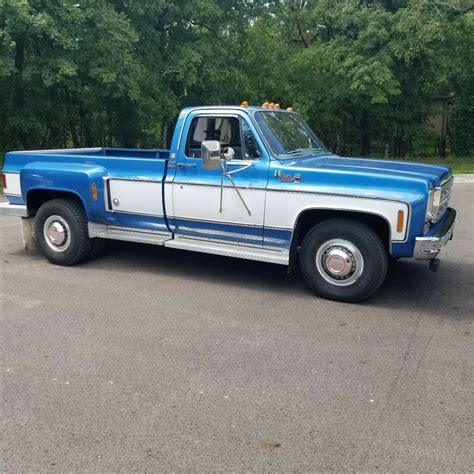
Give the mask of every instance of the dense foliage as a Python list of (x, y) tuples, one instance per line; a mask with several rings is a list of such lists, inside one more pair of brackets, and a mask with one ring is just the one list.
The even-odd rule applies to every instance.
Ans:
[(330, 148), (342, 154), (370, 153), (381, 149), (399, 157), (409, 153), (433, 153), (438, 140), (427, 125), (433, 112), (433, 99), (444, 96), (450, 103), (448, 148), (459, 155), (474, 154), (474, 7), (473, 0), (161, 0), (0, 0), (0, 150), (10, 149), (100, 145), (158, 147), (166, 144), (175, 118), (183, 106), (201, 104), (237, 104), (244, 99), (256, 104), (269, 100), (292, 106), (301, 112)]

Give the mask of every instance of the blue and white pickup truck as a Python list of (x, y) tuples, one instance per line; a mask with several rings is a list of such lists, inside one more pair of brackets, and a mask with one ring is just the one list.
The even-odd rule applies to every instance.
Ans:
[(99, 254), (105, 239), (129, 241), (286, 265), (291, 270), (298, 261), (307, 283), (316, 294), (329, 299), (352, 302), (361, 301), (375, 292), (385, 280), (389, 258), (409, 257), (430, 261), (432, 270), (438, 265), (437, 255), (453, 236), (456, 212), (448, 207), (453, 181), (451, 170), (442, 166), (392, 161), (340, 157), (329, 152), (300, 116), (292, 111), (264, 107), (218, 106), (186, 108), (179, 115), (170, 150), (97, 148), (8, 152), (5, 158), (3, 182), (7, 202), (1, 204), (0, 213), (20, 216), (33, 227), (37, 244), (48, 260), (57, 265), (72, 265)]

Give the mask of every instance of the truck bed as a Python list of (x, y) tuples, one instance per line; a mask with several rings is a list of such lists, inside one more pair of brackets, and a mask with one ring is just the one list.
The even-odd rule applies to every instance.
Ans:
[(95, 148), (75, 148), (65, 149), (43, 150), (26, 151), (10, 152), (11, 154), (18, 155), (43, 154), (52, 155), (67, 155), (95, 157), (99, 158), (102, 157), (113, 157), (138, 158), (152, 158), (163, 159), (165, 160), (169, 158), (169, 150), (157, 149), (144, 149), (122, 148), (93, 147)]

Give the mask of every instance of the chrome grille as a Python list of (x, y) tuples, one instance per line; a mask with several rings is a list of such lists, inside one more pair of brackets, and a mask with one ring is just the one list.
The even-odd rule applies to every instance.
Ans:
[(441, 195), (439, 208), (438, 215), (432, 222), (438, 222), (442, 218), (448, 207), (452, 189), (454, 178), (452, 177), (441, 187)]

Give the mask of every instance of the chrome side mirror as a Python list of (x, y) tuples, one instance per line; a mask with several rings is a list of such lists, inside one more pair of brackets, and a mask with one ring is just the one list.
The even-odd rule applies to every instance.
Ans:
[(226, 147), (223, 153), (223, 158), (227, 161), (234, 159), (235, 155), (235, 152), (233, 148), (231, 147)]
[(201, 153), (202, 165), (203, 169), (208, 170), (213, 170), (217, 169), (221, 167), (221, 146), (219, 141), (215, 140), (209, 140), (207, 141), (203, 141), (201, 145)]

